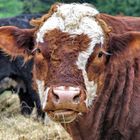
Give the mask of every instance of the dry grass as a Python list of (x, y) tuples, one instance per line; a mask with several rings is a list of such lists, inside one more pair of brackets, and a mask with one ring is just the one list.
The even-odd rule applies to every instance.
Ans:
[(19, 105), (19, 101), (17, 95), (13, 94), (10, 93), (12, 92), (5, 92), (4, 94), (0, 95), (0, 140), (71, 140), (70, 136), (65, 131), (60, 125), (52, 122), (50, 122), (46, 125), (36, 120), (35, 119), (34, 114), (30, 117), (25, 117), (21, 115), (20, 116)]

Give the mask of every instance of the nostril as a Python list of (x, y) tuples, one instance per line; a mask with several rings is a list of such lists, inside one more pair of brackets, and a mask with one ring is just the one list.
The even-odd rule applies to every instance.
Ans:
[(50, 93), (49, 95), (50, 99), (55, 106), (55, 104), (58, 105), (63, 104), (64, 107), (65, 105), (66, 104), (80, 104), (80, 101), (81, 103), (84, 99), (83, 98), (83, 94), (84, 94), (80, 88), (72, 87), (54, 87), (50, 90), (49, 94)]
[(80, 95), (77, 95), (73, 97), (73, 100), (75, 103), (79, 103), (80, 101)]
[(53, 92), (53, 100), (56, 102), (60, 101), (59, 100), (59, 96)]

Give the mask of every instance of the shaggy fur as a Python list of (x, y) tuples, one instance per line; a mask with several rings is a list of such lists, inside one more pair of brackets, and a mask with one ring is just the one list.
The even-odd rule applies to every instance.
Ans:
[[(52, 94), (48, 94), (48, 102), (49, 110), (53, 110), (55, 111), (68, 109), (72, 110), (76, 110), (76, 112), (85, 112), (85, 92), (87, 92), (86, 85), (84, 81), (83, 73), (86, 72), (87, 80), (95, 82), (97, 87), (96, 92), (96, 97), (91, 107), (91, 110), (79, 117), (72, 123), (68, 124), (66, 128), (75, 140), (85, 139), (92, 140), (103, 140), (122, 139), (129, 140), (133, 139), (138, 140), (140, 136), (140, 100), (139, 96), (140, 90), (140, 33), (135, 31), (140, 30), (140, 23), (139, 25), (140, 18), (111, 16), (104, 14), (98, 14), (95, 9), (90, 7), (85, 10), (82, 7), (76, 18), (75, 9), (79, 10), (80, 4), (64, 5), (66, 4), (56, 4), (47, 15), (38, 20), (34, 21), (36, 28), (33, 30), (23, 30), (13, 27), (0, 27), (0, 46), (6, 53), (13, 55), (23, 55), (25, 58), (29, 56), (34, 58), (34, 67), (33, 74), (34, 78), (44, 82), (45, 87), (43, 90), (48, 91), (45, 88), (50, 87), (52, 91), (53, 86), (60, 86), (71, 87), (80, 86), (81, 99), (79, 104), (69, 103), (54, 105)], [(41, 51), (35, 52), (33, 56), (29, 52), (36, 48)], [(66, 16), (64, 9), (68, 6), (66, 12), (69, 18), (65, 21)], [(51, 25), (52, 21), (61, 21), (59, 25), (54, 23)], [(82, 16), (81, 23), (79, 20), (80, 12), (82, 12)], [(64, 19), (62, 17), (64, 11)], [(67, 24), (63, 24), (64, 20)], [(14, 33), (18, 31), (18, 35)], [(87, 97), (91, 99), (91, 95)], [(71, 14), (75, 16), (70, 17)], [(92, 9), (90, 12), (88, 9)], [(89, 100), (90, 104), (91, 100)]]
[[(133, 139), (138, 140), (140, 136), (140, 96), (139, 97), (140, 89), (140, 82), (139, 84), (140, 76), (140, 33), (132, 32), (121, 35), (112, 36), (109, 45), (108, 49), (112, 52), (112, 56), (101, 56), (104, 58), (97, 63), (96, 62), (97, 60), (96, 56), (98, 56), (97, 52), (93, 54), (93, 64), (94, 62), (100, 71), (100, 68), (103, 72), (99, 75), (98, 71), (94, 72), (94, 75), (98, 74), (97, 78), (102, 77), (103, 84), (101, 84), (97, 81), (99, 89), (98, 91), (98, 95), (96, 99), (90, 112), (82, 117), (79, 117), (78, 121), (71, 123), (67, 128), (68, 132), (72, 135), (74, 140), (78, 140), (82, 139), (86, 140), (88, 136), (88, 140), (110, 140), (115, 139), (122, 140), (120, 139), (129, 140)], [(102, 69), (102, 65), (104, 65), (104, 69)]]

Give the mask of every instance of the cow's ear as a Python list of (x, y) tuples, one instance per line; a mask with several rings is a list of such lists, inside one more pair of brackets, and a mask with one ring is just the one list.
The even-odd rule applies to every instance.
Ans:
[(14, 26), (2, 26), (4, 27), (0, 27), (0, 50), (1, 48), (4, 52), (13, 57), (20, 56), (26, 57), (26, 58), (31, 56), (31, 53), (30, 53), (34, 46), (34, 34), (35, 30), (33, 29), (21, 29)]
[(126, 54), (126, 56), (132, 55), (136, 55), (136, 53), (140, 53), (140, 32), (133, 32), (135, 31), (131, 32), (133, 31), (122, 34), (114, 35), (112, 34), (110, 38), (108, 52), (109, 52), (113, 55), (112, 56), (116, 55), (115, 56), (119, 55), (117, 56), (120, 56), (120, 54)]

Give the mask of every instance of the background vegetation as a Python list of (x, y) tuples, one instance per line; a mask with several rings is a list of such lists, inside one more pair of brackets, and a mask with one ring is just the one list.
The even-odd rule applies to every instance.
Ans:
[(36, 119), (36, 115), (35, 110), (33, 112), (31, 116), (24, 117), (20, 112), (20, 107), (18, 95), (15, 93), (11, 93), (10, 91), (6, 91), (2, 94), (0, 94), (0, 140), (73, 140), (69, 137), (71, 136), (64, 130), (60, 124), (50, 121), (46, 124), (44, 124), (40, 119), (40, 121)]
[(0, 18), (3, 18), (15, 16), (21, 14), (25, 14), (44, 13), (49, 9), (50, 5), (54, 3), (55, 2), (63, 2), (67, 3), (74, 2), (78, 2), (80, 3), (87, 2), (95, 5), (100, 12), (103, 12), (108, 13), (113, 15), (120, 14), (134, 16), (140, 16), (140, 0), (29, 0), (0, 0)]

